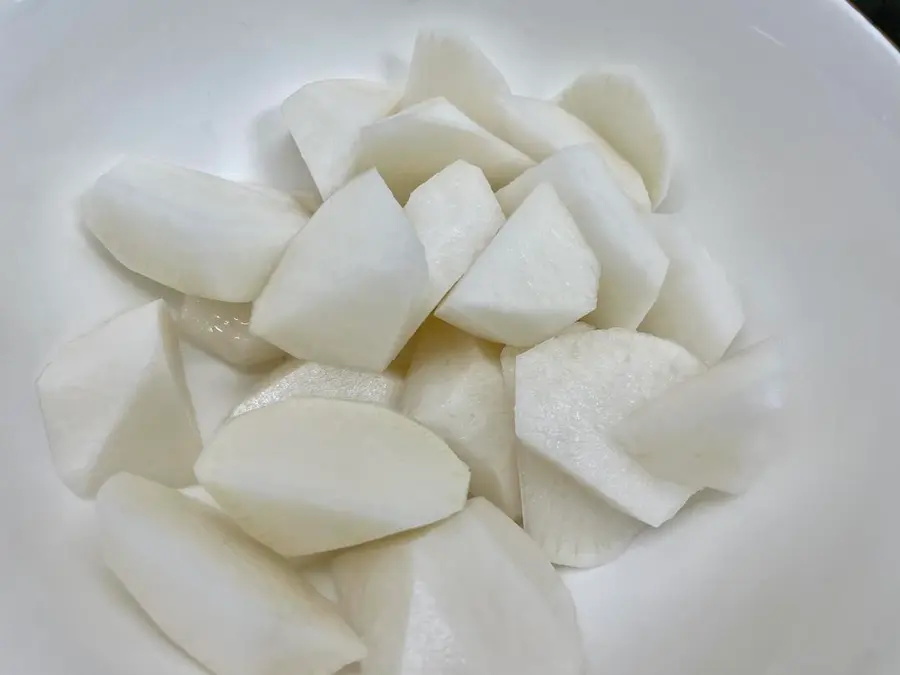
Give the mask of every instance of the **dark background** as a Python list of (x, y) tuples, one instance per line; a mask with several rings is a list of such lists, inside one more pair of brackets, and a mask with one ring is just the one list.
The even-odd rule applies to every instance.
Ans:
[(895, 45), (900, 44), (900, 0), (856, 0), (853, 4), (864, 14), (893, 41)]

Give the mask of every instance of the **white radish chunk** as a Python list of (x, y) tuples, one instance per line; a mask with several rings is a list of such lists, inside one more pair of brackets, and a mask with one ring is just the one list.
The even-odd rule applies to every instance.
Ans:
[(740, 296), (728, 279), (723, 269), (710, 255), (706, 248), (693, 237), (678, 215), (653, 214), (646, 221), (670, 260), (670, 266), (658, 298), (641, 325), (641, 330), (682, 345), (710, 366), (722, 357), (744, 324), (745, 317)]
[(496, 130), (489, 128), (501, 138), (539, 163), (564, 148), (585, 144), (594, 144), (601, 153), (621, 189), (639, 210), (649, 212), (651, 208), (650, 198), (641, 176), (607, 141), (598, 135), (587, 125), (552, 102), (523, 96), (505, 96), (497, 99), (502, 121)]
[(534, 164), (530, 158), (484, 129), (443, 98), (435, 98), (415, 105), (364, 128), (360, 135), (359, 170), (377, 168), (400, 202), (405, 202), (413, 190), (446, 167), (460, 159), (481, 168), (494, 190), (501, 188)]
[[(614, 508), (559, 467), (533, 452), (517, 441), (516, 450), (520, 481), (523, 516), (523, 527), (552, 563), (575, 568), (590, 568), (605, 564), (622, 554), (646, 525)], [(500, 352), (504, 382), (510, 407), (514, 404), (516, 358), (525, 349), (507, 346)], [(561, 335), (581, 334), (595, 330), (592, 326), (579, 322), (566, 329)]]
[(624, 553), (637, 535), (647, 527), (644, 523), (616, 509), (569, 474), (536, 453), (521, 446), (518, 455), (522, 496), (524, 529), (552, 563), (573, 568), (593, 568), (610, 562)]
[(437, 31), (419, 31), (415, 44), (405, 91), (401, 105), (406, 108), (430, 99), (443, 97), (479, 125), (491, 130), (497, 120), (496, 99), (510, 93), (510, 89), (503, 75), (468, 37)]
[(514, 449), (516, 441), (512, 408), (506, 396), (499, 357), (500, 346), (487, 343), (440, 322), (435, 321), (427, 324), (419, 334), (402, 401), (402, 412), (430, 429), (446, 441), (451, 448), (472, 470), (470, 490), (472, 495), (487, 498), (514, 520), (521, 517), (518, 471)]
[(515, 524), (484, 499), (475, 499), (460, 513), (436, 526), (343, 553), (334, 560), (333, 569), (342, 611), (367, 644), (369, 652), (361, 664), (361, 675), (483, 675), (488, 673), (526, 675), (580, 675), (584, 672), (583, 651), (572, 600), (560, 577), (533, 542)]
[(384, 84), (358, 79), (334, 79), (308, 83), (282, 103), (282, 115), (323, 199), (327, 199), (353, 177), (357, 158), (359, 135), (361, 129), (391, 113), (400, 98), (400, 92)]
[(615, 436), (625, 448), (653, 474), (697, 488), (707, 487), (730, 493), (743, 493), (766, 466), (777, 448), (774, 432), (777, 411), (783, 407), (783, 365), (776, 343), (767, 341), (718, 364), (706, 372), (684, 381), (637, 408), (615, 427)]
[(173, 487), (181, 487), (194, 484), (193, 465), (202, 447), (190, 394), (186, 386), (181, 356), (171, 317), (164, 302), (159, 300), (124, 313), (61, 348), (39, 376), (37, 386), (53, 461), (62, 480), (73, 492), (82, 497), (92, 497), (109, 477), (121, 471), (138, 474)]
[(203, 451), (195, 467), (198, 480), (245, 531), (284, 556), (300, 556), (347, 547), (431, 523), (451, 515), (465, 506), (470, 472), (443, 441), (424, 427), (380, 406), (329, 399), (293, 398), (234, 418), (224, 425)]
[(650, 99), (642, 86), (638, 73), (632, 68), (620, 68), (615, 70), (596, 71), (583, 74), (561, 93), (558, 99), (562, 108), (582, 120), (613, 147), (628, 162), (641, 174), (653, 206), (658, 206), (664, 199), (668, 191), (672, 170), (671, 151), (665, 130)]
[(86, 197), (84, 214), (87, 227), (120, 263), (135, 272), (186, 294), (230, 302), (250, 302), (258, 296), (289, 242), (306, 224), (307, 216), (296, 201), (285, 195), (237, 183), (204, 173), (149, 160), (126, 158), (99, 179)]
[(247, 303), (228, 303), (190, 296), (186, 296), (176, 317), (176, 323), (180, 332), (189, 340), (206, 351), (233, 365), (240, 367), (252, 367), (274, 362), (286, 356), (283, 351), (249, 332), (251, 305)]
[(290, 398), (307, 397), (346, 400), (374, 404), (398, 410), (404, 385), (403, 376), (392, 367), (381, 373), (376, 373), (325, 365), (309, 361), (299, 361), (291, 359), (274, 370), (257, 389), (235, 408), (231, 416), (236, 417), (260, 408), (275, 404)]
[(536, 188), (524, 201), (468, 271), (450, 292), (436, 312), (437, 317), (474, 335), (496, 342), (515, 346), (528, 347), (552, 337), (597, 307), (597, 293), (601, 270), (596, 258), (552, 186), (545, 184)]
[(405, 212), (423, 245), (429, 271), (429, 288), (424, 301), (418, 311), (413, 313), (403, 339), (405, 344), (453, 286), (471, 266), (474, 261), (504, 224), (505, 218), (490, 186), (480, 169), (463, 161), (452, 164), (419, 187), (412, 193), (405, 207)]
[(668, 260), (653, 235), (639, 218), (631, 202), (618, 187), (601, 152), (593, 145), (581, 145), (564, 149), (525, 173), (496, 195), (505, 213), (512, 214), (541, 183), (550, 183), (573, 218), (599, 261), (602, 271), (598, 292), (597, 309), (584, 319), (601, 328), (615, 327), (636, 329), (657, 298), (667, 271)]
[(128, 474), (119, 474), (107, 482), (98, 494), (97, 507), (105, 562), (155, 623), (171, 639), (215, 675), (282, 675), (287, 672), (303, 675), (332, 674), (345, 665), (359, 660), (367, 654), (364, 645), (339, 615), (336, 607), (323, 597), (275, 555), (245, 535), (226, 516), (171, 489)]
[(301, 234), (292, 242), (253, 309), (250, 331), (298, 358), (339, 366), (377, 371), (384, 370), (398, 354), (410, 317), (421, 307), (428, 289), (428, 268), (423, 247), (404, 213), (377, 172), (370, 171), (354, 179), (320, 207)]
[(612, 439), (612, 428), (640, 404), (661, 394), (671, 386), (705, 370), (703, 364), (679, 345), (648, 335), (620, 329), (612, 329), (557, 337), (518, 356), (516, 360), (515, 415), (517, 436), (528, 449), (551, 462), (616, 508), (652, 526), (658, 526), (672, 517), (696, 490), (654, 477)]

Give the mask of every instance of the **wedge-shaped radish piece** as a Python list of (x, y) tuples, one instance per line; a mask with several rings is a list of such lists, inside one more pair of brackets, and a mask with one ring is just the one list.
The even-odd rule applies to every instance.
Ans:
[(653, 214), (646, 221), (670, 260), (670, 266), (658, 298), (641, 325), (642, 331), (677, 342), (710, 365), (721, 358), (744, 324), (745, 318), (740, 296), (728, 279), (723, 269), (710, 255), (704, 246), (696, 241), (684, 224), (680, 215)]
[(420, 31), (417, 37), (402, 103), (405, 108), (426, 100), (441, 97), (446, 99), (479, 125), (491, 129), (497, 120), (496, 99), (510, 93), (510, 89), (503, 75), (489, 59), (480, 50), (470, 38), (441, 31)]
[(455, 286), (436, 311), (436, 316), (474, 335), (497, 342), (515, 346), (530, 346), (550, 338), (596, 308), (600, 266), (573, 219), (551, 185), (545, 184), (535, 189), (515, 212), (471, 268)]
[(358, 79), (333, 79), (309, 83), (285, 100), (282, 106), (282, 115), (301, 154), (323, 198), (327, 199), (353, 177), (356, 163), (360, 129), (379, 120), (391, 112), (400, 98), (400, 92), (384, 84)]
[(385, 408), (368, 404), (326, 399), (294, 398), (244, 414), (229, 421), (205, 447), (195, 468), (199, 481), (244, 530), (284, 556), (300, 556), (351, 546), (440, 520), (463, 508), (469, 484), (469, 471), (440, 438), (424, 427)]
[(200, 172), (149, 160), (128, 158), (122, 161), (99, 179), (86, 197), (84, 214), (87, 226), (116, 259), (132, 271), (187, 294), (230, 302), (250, 302), (258, 296), (289, 242), (307, 223), (307, 215), (293, 199)]
[(559, 97), (561, 107), (580, 119), (611, 144), (614, 149), (641, 174), (654, 208), (662, 202), (668, 191), (672, 169), (671, 153), (665, 130), (642, 84), (635, 68), (626, 68), (589, 72), (578, 77)]
[(292, 242), (266, 288), (255, 304), (251, 320), (252, 332), (298, 358), (340, 366), (378, 371), (385, 369), (399, 352), (410, 316), (419, 309), (428, 290), (428, 268), (423, 248), (404, 213), (377, 172), (372, 170), (356, 178), (321, 206), (303, 232)]
[[(595, 567), (609, 562), (622, 554), (646, 525), (614, 508), (559, 467), (517, 442), (516, 450), (520, 479), (524, 529), (554, 564), (578, 568)], [(524, 349), (506, 346), (500, 354), (508, 400), (515, 401), (515, 359)], [(563, 331), (564, 335), (585, 333), (595, 329), (591, 326), (580, 322)]]
[(494, 190), (504, 186), (534, 164), (530, 158), (484, 129), (443, 98), (435, 98), (418, 104), (364, 128), (360, 135), (360, 151), (358, 167), (362, 169), (377, 168), (398, 199), (404, 203), (413, 190), (453, 162), (462, 160), (481, 168)]
[(402, 340), (405, 344), (452, 287), (469, 268), (477, 257), (504, 224), (505, 218), (490, 185), (479, 168), (461, 160), (452, 164), (419, 187), (412, 193), (405, 207), (405, 212), (423, 245), (429, 270), (429, 289), (419, 310), (413, 314)]
[(541, 456), (522, 447), (518, 454), (522, 496), (524, 529), (553, 564), (576, 568), (592, 568), (608, 563), (624, 553), (638, 534), (647, 527), (644, 523), (621, 512), (606, 502), (594, 492), (580, 484), (575, 478)]
[(587, 125), (552, 102), (523, 96), (507, 96), (496, 99), (502, 115), (496, 134), (534, 160), (540, 162), (564, 148), (585, 144), (593, 144), (602, 154), (619, 187), (640, 211), (651, 211), (650, 199), (641, 176), (607, 141), (598, 135)]
[(582, 645), (571, 596), (543, 554), (514, 523), (484, 499), (475, 499), (460, 513), (433, 527), (347, 552), (335, 558), (333, 569), (342, 611), (370, 649), (361, 666), (361, 675), (483, 675), (488, 673), (526, 675), (581, 675), (584, 671)]
[(538, 185), (546, 182), (551, 184), (577, 224), (600, 264), (602, 273), (599, 285), (597, 307), (585, 320), (601, 328), (611, 327), (636, 328), (655, 302), (667, 271), (668, 260), (653, 235), (637, 215), (630, 201), (618, 187), (601, 153), (595, 145), (582, 145), (564, 149), (525, 173), (496, 195), (505, 213), (512, 214)]
[(309, 361), (300, 361), (292, 359), (275, 369), (256, 390), (235, 408), (231, 416), (236, 417), (260, 408), (275, 404), (290, 398), (308, 397), (344, 400), (375, 404), (394, 409), (398, 409), (404, 385), (403, 375), (392, 367), (381, 373), (376, 373), (325, 365)]
[[(591, 568), (610, 562), (626, 550), (634, 538), (646, 525), (614, 508), (563, 470), (517, 442), (516, 450), (521, 490), (524, 529), (554, 564), (578, 568)], [(508, 346), (500, 353), (504, 382), (510, 407), (515, 403), (515, 358), (526, 350)], [(566, 329), (561, 335), (581, 334), (595, 330), (593, 326), (579, 322)]]
[(501, 347), (480, 340), (436, 320), (424, 327), (417, 339), (417, 346), (410, 368), (402, 401), (402, 410), (404, 414), (426, 426), (443, 438), (472, 471), (470, 494), (487, 498), (512, 518), (521, 518), (518, 472), (514, 450), (516, 441), (512, 408), (507, 401), (499, 357)]
[(229, 303), (188, 296), (184, 298), (176, 319), (177, 326), (182, 335), (206, 351), (233, 365), (240, 367), (253, 367), (279, 360), (285, 356), (283, 351), (249, 332), (251, 305), (247, 303)]
[(192, 468), (202, 446), (189, 391), (186, 386), (180, 352), (171, 317), (164, 302), (159, 300), (124, 313), (61, 348), (38, 378), (37, 386), (53, 461), (64, 483), (79, 496), (91, 497), (109, 477), (121, 471), (129, 471), (174, 487), (188, 486), (195, 482)]
[(696, 489), (655, 478), (611, 438), (612, 428), (641, 403), (661, 394), (671, 386), (704, 370), (702, 363), (680, 346), (649, 335), (617, 329), (556, 337), (518, 356), (516, 360), (515, 413), (516, 434), (527, 449), (550, 461), (618, 509), (653, 526), (658, 526), (673, 516)]
[(634, 410), (615, 429), (615, 438), (654, 475), (698, 488), (707, 487), (730, 493), (742, 493), (766, 466), (777, 448), (774, 431), (777, 411), (783, 406), (784, 373), (782, 360), (775, 342), (767, 341), (718, 364), (706, 372), (684, 381)]
[(226, 516), (171, 489), (129, 474), (118, 474), (99, 491), (97, 502), (104, 558), (108, 566), (157, 625), (166, 635), (216, 675), (281, 675), (286, 672), (309, 675), (330, 674), (363, 657), (367, 651), (357, 636), (338, 614), (337, 608), (311, 587), (283, 561), (243, 533)]

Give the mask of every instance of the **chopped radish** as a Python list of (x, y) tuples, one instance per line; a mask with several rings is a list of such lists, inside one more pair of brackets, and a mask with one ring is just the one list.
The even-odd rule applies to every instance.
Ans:
[(177, 327), (184, 336), (205, 350), (229, 363), (241, 367), (250, 367), (273, 362), (284, 357), (284, 352), (251, 333), (249, 329), (251, 305), (243, 303), (229, 303), (188, 296), (184, 300), (177, 317)]
[(365, 646), (338, 614), (337, 609), (275, 555), (249, 538), (221, 513), (168, 488), (128, 474), (118, 474), (99, 491), (97, 503), (104, 558), (108, 566), (162, 631), (215, 675), (281, 675), (288, 672), (304, 675), (331, 673), (366, 656)]
[(325, 365), (309, 361), (299, 361), (291, 359), (274, 370), (256, 390), (236, 407), (230, 416), (235, 417), (294, 397), (308, 397), (347, 400), (375, 404), (394, 409), (398, 409), (404, 385), (403, 376), (391, 368), (381, 373), (376, 373)]
[(419, 311), (413, 314), (403, 340), (405, 343), (466, 271), (503, 225), (505, 221), (504, 215), (484, 174), (479, 168), (460, 160), (452, 164), (419, 187), (412, 193), (405, 207), (405, 212), (423, 245), (429, 270), (429, 290)]
[(122, 161), (99, 179), (88, 195), (85, 204), (86, 225), (116, 259), (128, 268), (157, 282), (187, 294), (230, 302), (250, 302), (258, 296), (289, 242), (306, 225), (307, 217), (295, 200), (200, 172), (148, 160), (128, 158)]
[(385, 369), (399, 352), (410, 317), (422, 304), (428, 290), (428, 268), (423, 248), (404, 213), (377, 172), (370, 171), (354, 179), (325, 203), (311, 219), (307, 228), (292, 242), (268, 284), (255, 304), (251, 320), (251, 331), (296, 357), (339, 366), (379, 371)]
[(516, 442), (512, 409), (506, 397), (499, 358), (500, 347), (477, 339), (443, 323), (435, 321), (427, 324), (419, 334), (402, 401), (402, 410), (404, 414), (426, 426), (443, 438), (472, 471), (470, 494), (486, 497), (512, 518), (521, 518), (518, 472), (514, 450)]
[(515, 346), (530, 346), (550, 338), (596, 308), (598, 283), (601, 271), (596, 258), (551, 185), (544, 184), (537, 187), (525, 200), (436, 311), (436, 316), (474, 335), (497, 342)]
[(622, 554), (646, 525), (613, 507), (567, 472), (521, 445), (518, 455), (522, 495), (524, 529), (537, 544), (552, 563), (575, 568), (592, 568), (608, 563)]
[(491, 129), (495, 123), (497, 113), (495, 101), (499, 96), (508, 95), (510, 91), (503, 75), (468, 37), (435, 31), (420, 31), (417, 36), (402, 105), (408, 107), (433, 98), (443, 97), (481, 126)]
[(515, 412), (517, 436), (527, 448), (568, 473), (588, 489), (622, 511), (653, 526), (658, 526), (673, 516), (696, 490), (654, 477), (611, 439), (612, 427), (643, 402), (661, 394), (673, 384), (704, 371), (702, 363), (678, 345), (652, 336), (620, 329), (614, 329), (556, 337), (518, 356), (516, 360)]
[(695, 240), (678, 215), (655, 214), (647, 218), (648, 224), (670, 261), (670, 266), (658, 298), (641, 325), (641, 330), (681, 344), (710, 366), (721, 358), (743, 325), (745, 320), (741, 299), (720, 265), (712, 259), (705, 247)]
[(359, 133), (362, 128), (379, 120), (395, 109), (401, 93), (384, 84), (358, 79), (333, 79), (308, 83), (282, 103), (282, 114), (298, 148), (322, 196), (326, 200), (353, 177), (357, 158)]
[[(634, 538), (646, 525), (614, 508), (559, 467), (526, 448), (520, 441), (516, 446), (522, 502), (524, 529), (540, 547), (552, 563), (575, 568), (591, 568), (610, 562), (626, 550)], [(512, 406), (515, 399), (516, 357), (526, 349), (507, 346), (501, 351), (501, 362), (507, 398)], [(563, 330), (561, 335), (581, 334), (595, 330), (593, 326), (579, 322)]]
[(672, 169), (671, 151), (664, 128), (634, 68), (621, 68), (614, 70), (589, 72), (578, 77), (559, 97), (561, 107), (582, 120), (598, 134), (609, 142), (614, 149), (641, 174), (654, 207), (662, 202), (668, 191)]
[(37, 385), (53, 461), (64, 483), (79, 496), (91, 497), (109, 477), (121, 471), (129, 471), (174, 487), (188, 486), (195, 482), (192, 467), (202, 445), (189, 392), (186, 386), (180, 352), (171, 317), (163, 301), (159, 300), (124, 313), (61, 348), (38, 378)]
[(600, 264), (601, 272), (596, 310), (584, 320), (601, 328), (610, 327), (636, 328), (655, 302), (667, 271), (668, 260), (652, 234), (640, 220), (630, 201), (618, 187), (600, 151), (594, 145), (582, 145), (564, 149), (525, 173), (496, 195), (505, 213), (513, 213), (541, 183), (550, 183), (577, 224)]
[(360, 136), (359, 169), (377, 168), (398, 199), (404, 203), (413, 190), (453, 162), (462, 160), (481, 168), (494, 189), (501, 188), (535, 163), (527, 156), (482, 128), (444, 98), (434, 98), (413, 106), (364, 128)]
[(440, 520), (464, 507), (470, 472), (443, 441), (426, 428), (380, 406), (329, 399), (294, 398), (231, 419), (205, 447), (195, 467), (197, 477), (216, 501), (249, 533), (284, 556), (300, 556), (351, 546)]
[(502, 115), (498, 129), (488, 128), (501, 138), (523, 152), (534, 160), (540, 162), (564, 148), (585, 144), (593, 144), (602, 154), (617, 183), (640, 211), (651, 211), (650, 199), (640, 174), (612, 148), (607, 141), (599, 136), (583, 122), (561, 108), (553, 102), (521, 96), (507, 96), (496, 99)]
[(486, 674), (547, 675), (580, 675), (584, 672), (583, 651), (572, 599), (562, 580), (531, 540), (517, 526), (486, 500), (475, 499), (460, 513), (435, 526), (349, 551), (335, 558), (333, 567), (341, 608), (370, 650), (360, 667), (364, 675)]
[(783, 406), (783, 364), (776, 342), (766, 341), (718, 364), (706, 372), (684, 381), (634, 410), (615, 429), (615, 438), (654, 475), (699, 488), (708, 487), (731, 493), (743, 492), (768, 463), (778, 446), (773, 434), (775, 413)]

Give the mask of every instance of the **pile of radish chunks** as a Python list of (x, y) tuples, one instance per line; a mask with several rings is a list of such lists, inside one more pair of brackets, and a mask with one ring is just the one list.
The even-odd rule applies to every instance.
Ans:
[[(105, 562), (161, 630), (215, 675), (548, 675), (579, 675), (586, 668), (573, 601), (554, 565), (588, 569), (617, 559), (641, 531), (666, 523), (700, 489), (743, 492), (767, 464), (770, 418), (781, 405), (781, 363), (771, 340), (724, 357), (745, 320), (740, 299), (723, 272), (678, 216), (652, 213), (668, 190), (671, 162), (668, 140), (636, 74), (626, 68), (582, 74), (553, 101), (511, 95), (503, 75), (469, 39), (438, 31), (417, 37), (405, 89), (360, 79), (308, 83), (283, 103), (283, 116), (319, 192), (288, 194), (154, 161), (126, 158), (99, 179), (84, 201), (87, 228), (123, 266), (185, 295), (177, 313), (160, 300), (126, 312), (59, 349), (37, 384), (54, 462), (65, 484), (80, 497), (96, 499)], [(258, 389), (203, 443), (180, 358), (179, 338), (187, 338), (234, 366), (266, 370)]]

